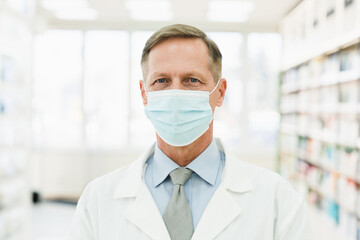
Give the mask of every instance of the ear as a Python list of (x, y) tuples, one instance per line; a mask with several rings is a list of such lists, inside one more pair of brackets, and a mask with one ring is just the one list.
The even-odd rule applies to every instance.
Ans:
[(218, 107), (222, 106), (224, 100), (227, 87), (227, 82), (225, 78), (223, 78), (219, 80), (220, 82), (218, 88), (218, 90), (220, 94), (217, 100), (216, 105)]
[(145, 91), (145, 82), (144, 80), (140, 80), (139, 83), (141, 94), (141, 96), (143, 100), (143, 104), (144, 106), (147, 105), (147, 97)]

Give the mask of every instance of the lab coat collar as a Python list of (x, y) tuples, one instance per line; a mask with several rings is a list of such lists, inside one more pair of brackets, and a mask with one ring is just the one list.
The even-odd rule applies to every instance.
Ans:
[[(215, 138), (218, 147), (220, 151), (224, 152), (225, 156), (225, 165), (222, 176), (222, 183), (225, 188), (226, 189), (233, 192), (242, 193), (253, 190), (253, 186), (249, 176), (239, 160), (231, 153), (224, 147), (221, 140), (217, 138)], [(114, 198), (120, 198), (135, 197), (137, 196), (142, 184), (144, 181), (144, 172), (147, 166), (146, 163), (147, 159), (154, 154), (155, 142), (148, 150), (148, 151), (141, 155), (136, 161), (131, 164), (127, 170), (127, 174), (119, 182), (114, 193)]]
[[(241, 194), (252, 190), (252, 184), (248, 175), (241, 162), (229, 153), (223, 146), (220, 140), (216, 139), (219, 150), (225, 152), (225, 167), (223, 171), (222, 182), (217, 189), (205, 210), (196, 229), (192, 238), (194, 240), (209, 239), (213, 239), (220, 233), (233, 221), (242, 213), (242, 207), (234, 199), (233, 194)], [(152, 239), (170, 239), (166, 227), (148, 188), (144, 181), (144, 172), (146, 168), (146, 161), (154, 152), (154, 145), (127, 169), (125, 174), (118, 184), (114, 194), (114, 198), (130, 198), (135, 197), (134, 203), (128, 210), (126, 214), (126, 218), (145, 233)]]
[(146, 161), (150, 155), (151, 156), (154, 152), (155, 143), (148, 149), (148, 151), (144, 152), (139, 158), (130, 165), (126, 171), (126, 173), (123, 178), (120, 179), (115, 190), (114, 195), (113, 195), (115, 199), (118, 198), (125, 198), (136, 197), (141, 189), (140, 189), (143, 182), (144, 184), (144, 173), (146, 169), (147, 166)]
[(156, 187), (164, 181), (170, 173), (171, 172), (175, 169), (179, 167), (180, 166), (173, 161), (164, 153), (162, 151), (158, 146), (156, 143), (154, 151), (153, 163), (152, 163), (154, 167), (153, 168), (153, 185)]
[(224, 152), (225, 156), (225, 165), (222, 176), (222, 183), (227, 190), (238, 193), (242, 193), (250, 191), (253, 189), (253, 185), (249, 176), (244, 167), (242, 162), (238, 160), (236, 156), (235, 156), (229, 151), (225, 148), (220, 139), (216, 138), (216, 142), (220, 151)]
[(192, 170), (198, 175), (205, 181), (211, 185), (214, 185), (216, 181), (218, 173), (219, 173), (219, 169), (221, 162), (221, 157), (218, 146), (217, 145), (215, 139), (213, 139), (210, 145), (197, 157), (189, 164), (186, 167)]

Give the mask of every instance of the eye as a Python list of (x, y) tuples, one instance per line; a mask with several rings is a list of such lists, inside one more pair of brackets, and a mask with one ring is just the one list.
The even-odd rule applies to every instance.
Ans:
[(195, 78), (189, 78), (189, 80), (191, 83), (195, 83), (199, 82), (199, 80)]
[(162, 79), (158, 79), (154, 82), (157, 83), (165, 83), (166, 81), (166, 79), (164, 78), (160, 78)]
[(184, 86), (186, 86), (190, 88), (198, 88), (202, 86), (203, 84), (203, 82), (197, 78), (195, 77), (186, 77), (183, 81)]

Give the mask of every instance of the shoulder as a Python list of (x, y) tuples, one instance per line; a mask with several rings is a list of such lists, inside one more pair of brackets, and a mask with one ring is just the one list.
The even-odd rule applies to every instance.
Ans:
[(226, 160), (236, 161), (239, 166), (242, 170), (242, 173), (246, 174), (249, 179), (250, 179), (252, 183), (257, 185), (260, 184), (265, 183), (268, 185), (275, 185), (284, 178), (274, 171), (271, 170), (239, 159), (233, 155), (228, 159)]
[(237, 163), (241, 168), (243, 174), (246, 174), (251, 183), (253, 187), (253, 191), (258, 192), (269, 194), (274, 196), (274, 198), (279, 198), (285, 196), (291, 196), (294, 198), (301, 200), (303, 198), (286, 179), (274, 171), (240, 160), (232, 155), (231, 161), (237, 161)]
[(275, 192), (279, 189), (287, 189), (290, 191), (295, 191), (289, 183), (284, 178), (274, 171), (258, 166), (240, 159), (234, 155), (231, 151), (225, 147), (220, 139), (215, 139), (220, 151), (224, 153), (225, 157), (225, 161), (224, 174), (228, 176), (225, 177), (228, 178), (232, 181), (250, 181), (254, 191), (271, 191)]
[(275, 172), (264, 168), (247, 163), (243, 163), (244, 167), (246, 168), (248, 173), (251, 180), (254, 185), (254, 190), (264, 191), (265, 192), (272, 195), (275, 202), (281, 205), (281, 203), (290, 201), (294, 205), (300, 205), (304, 201), (304, 197), (297, 191), (289, 181), (282, 176)]
[(95, 179), (90, 182), (85, 189), (84, 192), (89, 191), (93, 192), (95, 191), (99, 192), (104, 195), (109, 194), (113, 194), (116, 192), (121, 192), (120, 195), (124, 194), (126, 195), (133, 194), (133, 189), (137, 188), (141, 182), (143, 176), (144, 168), (147, 164), (145, 163), (148, 158), (153, 155), (153, 145), (148, 151), (143, 153), (143, 154), (130, 164)]
[(96, 194), (97, 195), (107, 196), (114, 193), (115, 190), (119, 182), (122, 182), (123, 180), (127, 175), (128, 170), (131, 165), (127, 165), (127, 166), (122, 167), (104, 175), (100, 177), (94, 179), (87, 184), (83, 192), (82, 197), (86, 197), (87, 196)]

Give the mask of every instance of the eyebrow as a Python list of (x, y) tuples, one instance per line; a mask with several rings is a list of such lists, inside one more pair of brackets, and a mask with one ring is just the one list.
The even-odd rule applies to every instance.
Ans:
[(150, 75), (150, 79), (152, 79), (156, 77), (156, 78), (159, 77), (166, 77), (167, 75), (167, 74), (160, 72), (154, 72), (154, 73)]
[(204, 78), (204, 75), (202, 73), (195, 70), (193, 71), (187, 72), (183, 75), (188, 76), (195, 76), (193, 75), (198, 76), (199, 76), (203, 78)]
[[(186, 76), (198, 76), (202, 78), (206, 78), (205, 77), (201, 72), (194, 70), (193, 71), (189, 71), (184, 73), (183, 75)], [(161, 77), (168, 77), (168, 74), (161, 72), (154, 72), (154, 73), (150, 75), (150, 79)]]

